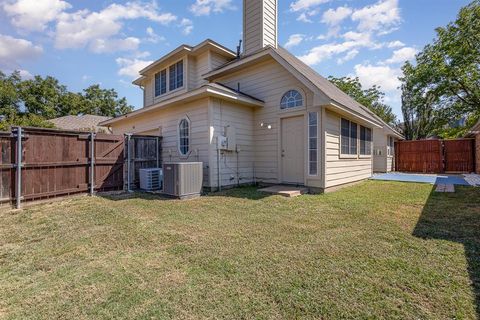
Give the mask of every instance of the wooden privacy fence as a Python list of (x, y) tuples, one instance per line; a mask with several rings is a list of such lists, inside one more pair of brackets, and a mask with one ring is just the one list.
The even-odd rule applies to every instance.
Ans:
[(475, 171), (475, 151), (473, 139), (457, 139), (453, 140), (430, 140), (408, 141), (400, 141), (395, 144), (395, 160), (396, 170), (402, 172), (435, 173), (470, 173)]
[(123, 190), (124, 136), (75, 132), (33, 128), (16, 128), (10, 133), (0, 133), (0, 142), (1, 155), (0, 162), (0, 203), (15, 203), (18, 208), (21, 202), (88, 192), (119, 190)]

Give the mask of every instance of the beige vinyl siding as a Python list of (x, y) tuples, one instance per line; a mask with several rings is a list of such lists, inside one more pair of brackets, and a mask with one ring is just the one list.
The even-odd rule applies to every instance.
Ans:
[[(253, 129), (255, 145), (255, 166), (256, 178), (260, 181), (271, 183), (275, 183), (280, 182), (279, 161), (280, 131), (280, 117), (289, 115), (293, 112), (299, 112), (304, 115), (312, 107), (313, 93), (309, 90), (289, 72), (279, 64), (273, 60), (267, 61), (217, 80), (219, 82), (236, 89), (239, 82), (241, 91), (264, 101), (266, 106), (254, 110), (254, 116)], [(307, 108), (300, 108), (285, 112), (280, 111), (280, 101), (283, 94), (291, 89), (296, 89), (301, 91), (304, 96)], [(269, 130), (260, 126), (261, 123), (272, 124), (272, 129)]]
[(208, 82), (202, 78), (202, 75), (210, 71), (211, 69), (210, 57), (210, 53), (208, 51), (203, 53), (196, 57), (195, 75), (195, 79), (193, 79), (193, 83), (194, 83), (193, 87), (190, 89), (194, 89), (199, 87)]
[(244, 51), (247, 55), (259, 50), (268, 45), (277, 47), (277, 0), (244, 0)]
[(244, 36), (244, 53), (249, 54), (258, 50), (262, 48), (263, 46), (262, 13), (262, 0), (244, 0), (243, 8), (244, 12), (243, 16), (244, 18), (244, 28), (243, 32)]
[[(373, 172), (391, 172), (394, 167), (394, 156), (388, 156), (388, 140), (389, 136), (385, 129), (375, 128), (373, 132), (374, 136), (373, 142), (374, 144)], [(378, 149), (381, 153), (381, 155), (376, 154)]]
[(253, 182), (254, 145), (253, 128), (253, 112), (252, 108), (215, 98), (210, 101), (212, 101), (211, 116), (212, 126), (210, 139), (211, 143), (210, 151), (211, 187), (218, 187), (217, 144), (217, 139), (219, 135), (225, 135), (225, 127), (230, 125), (230, 129), (234, 128), (236, 135), (236, 143), (239, 151), (238, 154), (234, 151), (220, 151), (220, 155), (219, 159), (221, 184), (223, 187), (232, 185), (249, 183)]
[(199, 76), (198, 75), (198, 58), (192, 57), (194, 56), (190, 56), (186, 59), (188, 59), (187, 81), (187, 85), (188, 91), (190, 91), (196, 88)]
[[(373, 143), (374, 147), (373, 166), (373, 172), (387, 172), (387, 136), (381, 128), (375, 128), (373, 131)], [(379, 156), (378, 152), (382, 153)]]
[(147, 81), (147, 82), (144, 89), (145, 90), (144, 95), (145, 99), (145, 103), (144, 107), (152, 105), (154, 100), (154, 78), (149, 78)]
[(329, 188), (369, 178), (372, 174), (372, 157), (364, 158), (357, 157), (353, 159), (347, 158), (342, 158), (340, 155), (340, 136), (341, 130), (340, 128), (341, 116), (333, 112), (326, 110), (325, 127), (325, 151), (326, 155), (325, 178), (325, 188)]
[(263, 27), (263, 42), (264, 46), (270, 45), (274, 47), (277, 47), (277, 7), (277, 0), (264, 0), (263, 3), (264, 4), (263, 9), (264, 14)]
[(211, 52), (210, 61), (211, 59), (211, 66), (210, 70), (205, 71), (202, 73), (200, 73), (200, 76), (204, 75), (206, 73), (211, 70), (214, 70), (219, 68), (228, 62), (229, 60), (223, 56), (217, 53), (213, 52)]
[(391, 172), (393, 170), (394, 164), (394, 158), (393, 156), (389, 156), (388, 158), (387, 156), (387, 165), (386, 170), (387, 172)]
[[(135, 134), (151, 134), (158, 131), (163, 136), (162, 145), (162, 156), (164, 161), (200, 161), (204, 163), (204, 185), (208, 187), (209, 179), (208, 175), (209, 147), (208, 97), (200, 100), (183, 104), (166, 109), (153, 111), (137, 117), (117, 122), (112, 126), (114, 134), (134, 133)], [(178, 134), (178, 122), (185, 116), (189, 116), (191, 128), (190, 155), (187, 157), (181, 156), (178, 147), (179, 143)]]

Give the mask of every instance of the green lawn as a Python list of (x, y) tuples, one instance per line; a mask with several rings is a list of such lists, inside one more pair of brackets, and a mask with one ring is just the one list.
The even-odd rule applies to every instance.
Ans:
[(233, 319), (346, 319), (384, 318), (393, 319), (474, 319), (477, 315), (480, 287), (480, 189), (458, 187), (455, 194), (434, 194), (430, 185), (370, 181), (326, 195), (307, 195), (291, 199), (274, 196), (264, 197), (252, 188), (243, 188), (188, 201), (165, 200), (150, 196), (134, 195), (130, 198), (77, 198), (27, 209), (20, 213), (0, 213), (0, 319), (109, 319), (117, 318), (168, 319), (228, 318)]

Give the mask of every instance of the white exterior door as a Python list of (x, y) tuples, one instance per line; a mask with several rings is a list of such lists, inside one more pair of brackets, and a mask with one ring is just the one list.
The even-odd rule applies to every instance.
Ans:
[(282, 174), (282, 182), (288, 184), (304, 184), (304, 166), (305, 146), (306, 142), (304, 136), (304, 116), (296, 117), (282, 119), (281, 128), (281, 152)]

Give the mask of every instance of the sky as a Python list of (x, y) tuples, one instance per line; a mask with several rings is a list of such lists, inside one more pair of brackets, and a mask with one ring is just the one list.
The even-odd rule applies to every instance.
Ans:
[[(71, 91), (80, 91), (92, 84), (99, 84), (105, 88), (113, 88), (136, 108), (142, 107), (142, 91), (131, 83), (138, 75), (138, 70), (183, 44), (196, 45), (208, 37), (234, 50), (242, 36), (242, 0), (149, 0), (145, 1), (27, 0), (0, 0), (0, 70), (7, 73), (19, 69), (23, 78), (29, 78), (33, 75), (54, 76)], [(405, 61), (414, 59), (415, 54), (435, 38), (435, 28), (454, 21), (460, 8), (468, 4), (468, 0), (279, 0), (279, 43), (324, 76), (357, 76), (366, 88), (376, 84), (386, 93), (385, 102), (393, 107), (395, 113), (401, 116), (401, 107), (399, 85), (400, 68)]]

